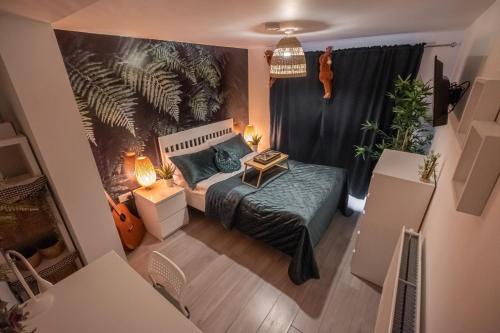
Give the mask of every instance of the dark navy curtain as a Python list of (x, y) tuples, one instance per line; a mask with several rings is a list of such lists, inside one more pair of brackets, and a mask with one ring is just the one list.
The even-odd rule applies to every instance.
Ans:
[(409, 75), (415, 77), (418, 72), (424, 48), (423, 44), (344, 49), (334, 51), (332, 68), (334, 73), (333, 88), (333, 98), (327, 102), (323, 98), (323, 87), (318, 78), (319, 72), (319, 57), (322, 52), (306, 52), (306, 57), (308, 74), (306, 78), (278, 79), (271, 89), (270, 98), (271, 120), (271, 148), (290, 154), (290, 158), (303, 162), (336, 166), (349, 169), (350, 194), (360, 198), (366, 194), (375, 161), (365, 160), (354, 156), (354, 145), (370, 145), (374, 143), (374, 136), (359, 129), (366, 120), (378, 121), (381, 129), (388, 131), (393, 117), (392, 108), (393, 104), (386, 93), (393, 90), (394, 82), (398, 75), (405, 77)]

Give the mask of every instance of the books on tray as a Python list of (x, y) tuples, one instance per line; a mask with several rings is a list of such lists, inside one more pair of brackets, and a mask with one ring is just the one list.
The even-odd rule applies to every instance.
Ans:
[(273, 150), (267, 150), (259, 154), (253, 158), (254, 161), (263, 164), (267, 164), (277, 159), (281, 156), (281, 153)]

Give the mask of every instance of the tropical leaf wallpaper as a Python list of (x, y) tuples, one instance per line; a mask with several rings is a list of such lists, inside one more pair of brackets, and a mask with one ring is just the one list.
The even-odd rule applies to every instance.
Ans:
[(123, 152), (131, 151), (149, 156), (155, 165), (159, 165), (161, 161), (157, 147), (157, 137), (233, 117), (236, 123), (242, 127), (248, 123), (248, 50), (184, 43), (56, 30), (56, 36), (59, 44), (85, 133), (92, 149), (105, 189), (114, 197), (136, 187), (126, 176), (123, 169)]

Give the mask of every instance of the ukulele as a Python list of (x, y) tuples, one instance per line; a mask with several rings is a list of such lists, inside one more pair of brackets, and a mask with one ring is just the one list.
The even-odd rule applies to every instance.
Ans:
[(121, 242), (126, 250), (133, 250), (138, 247), (142, 240), (144, 236), (145, 232), (145, 228), (141, 220), (131, 214), (126, 205), (122, 203), (116, 204), (106, 191), (104, 191), (107, 199), (112, 211), (112, 215), (120, 237)]

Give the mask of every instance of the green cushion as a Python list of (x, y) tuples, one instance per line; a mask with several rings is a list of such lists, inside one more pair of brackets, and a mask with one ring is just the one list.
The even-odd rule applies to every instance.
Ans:
[(229, 173), (237, 171), (241, 168), (241, 164), (240, 160), (237, 155), (233, 152), (218, 148), (220, 149), (215, 152), (215, 163), (217, 167), (221, 172), (225, 173)]
[(242, 158), (246, 155), (252, 152), (252, 151), (241, 135), (237, 135), (228, 140), (213, 146), (216, 151), (223, 150), (234, 153), (240, 160)]
[(213, 148), (209, 148), (195, 153), (169, 157), (170, 161), (179, 169), (190, 188), (194, 189), (197, 183), (214, 175), (219, 172), (215, 163), (215, 151)]

